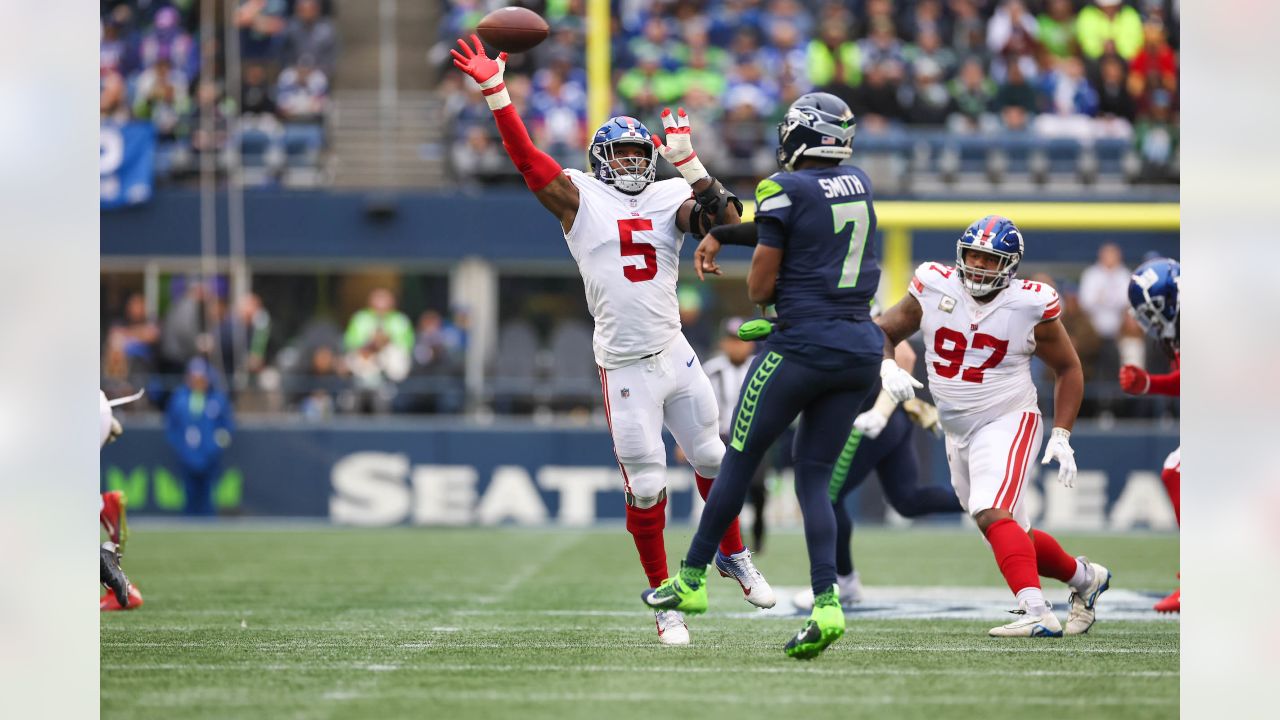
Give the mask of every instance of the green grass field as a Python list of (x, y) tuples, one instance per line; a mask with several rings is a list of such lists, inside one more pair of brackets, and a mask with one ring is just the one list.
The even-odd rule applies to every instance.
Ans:
[[(136, 523), (124, 566), (146, 597), (143, 609), (101, 617), (102, 718), (535, 718), (663, 717), (667, 720), (782, 716), (823, 710), (873, 713), (878, 718), (1005, 717), (1030, 713), (1097, 718), (1170, 718), (1178, 716), (1179, 624), (1173, 620), (1108, 621), (1104, 594), (1097, 624), (1088, 636), (1052, 640), (997, 640), (986, 637), (987, 620), (863, 619), (852, 613), (845, 637), (812, 663), (787, 659), (780, 649), (802, 620), (751, 613), (735, 583), (713, 578), (710, 614), (690, 619), (691, 647), (662, 647), (638, 595), (645, 585), (630, 538), (621, 527), (582, 531), (272, 528), (257, 526), (175, 529)], [(989, 552), (972, 530), (857, 530), (857, 564), (868, 586), (964, 586), (978, 592), (1003, 586)], [(1061, 536), (1067, 551), (1087, 554), (1113, 569), (1113, 590), (1166, 591), (1177, 569), (1177, 537), (1168, 535)], [(758, 564), (776, 587), (808, 584), (802, 536), (775, 534)], [(688, 544), (688, 529), (667, 534), (673, 568)], [(1046, 591), (1064, 619), (1066, 590), (1048, 580)], [(1007, 592), (991, 618), (1013, 605)]]

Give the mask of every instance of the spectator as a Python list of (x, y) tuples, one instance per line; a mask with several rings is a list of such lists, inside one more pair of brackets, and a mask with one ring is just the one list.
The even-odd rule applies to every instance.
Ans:
[(223, 318), (219, 325), (219, 345), (222, 355), (222, 368), (229, 370), (236, 367), (237, 347), (244, 353), (244, 369), (251, 375), (257, 375), (265, 366), (265, 361), (271, 330), (271, 318), (258, 296), (250, 292), (243, 295), (238, 299), (232, 315)]
[(585, 93), (578, 85), (565, 83), (563, 78), (557, 74), (547, 76), (547, 84), (543, 91), (533, 96), (529, 118), (531, 135), (539, 147), (566, 165), (572, 164), (571, 158), (577, 159), (586, 145), (588, 136)]
[(951, 49), (941, 46), (941, 36), (931, 28), (925, 28), (917, 34), (917, 43), (906, 48), (905, 53), (910, 73), (914, 75), (916, 65), (921, 62), (928, 61), (934, 64), (937, 68), (942, 80), (951, 77), (956, 69), (957, 63), (957, 56)]
[(178, 280), (173, 283), (174, 297), (162, 320), (160, 340), (161, 370), (165, 372), (179, 373), (200, 350), (212, 343), (201, 333), (203, 307), (208, 295), (202, 283)]
[(390, 412), (396, 392), (395, 385), (407, 377), (411, 368), (411, 357), (409, 352), (393, 341), (382, 328), (376, 328), (367, 342), (349, 351), (346, 356), (346, 363), (354, 382), (355, 408), (358, 412), (382, 414)]
[(644, 25), (643, 34), (634, 38), (628, 43), (627, 48), (632, 58), (638, 61), (642, 58), (656, 58), (659, 64), (663, 69), (670, 70), (674, 68), (674, 61), (675, 43), (671, 40), (667, 22), (664, 18), (655, 13), (649, 16)]
[(952, 28), (951, 41), (950, 45), (954, 51), (962, 55), (982, 53), (986, 47), (986, 24), (978, 10), (976, 0), (950, 0), (950, 7), (954, 18)]
[(203, 119), (193, 123), (191, 137), (193, 149), (200, 152), (219, 152), (226, 148), (230, 122), (235, 113), (235, 102), (227, 97), (220, 82), (212, 80), (201, 80), (197, 86), (197, 101), (199, 106), (210, 108), (212, 116), (211, 130), (206, 129)]
[(464, 131), (464, 141), (452, 145), (452, 159), (454, 171), (463, 178), (470, 178), (482, 182), (491, 182), (503, 177), (509, 177), (513, 180), (518, 180), (519, 176), (511, 172), (510, 162), (506, 154), (484, 126), (478, 124), (467, 126)]
[(814, 87), (826, 89), (833, 85), (838, 84), (850, 89), (862, 83), (862, 65), (860, 51), (857, 44), (848, 38), (848, 26), (846, 22), (826, 22), (821, 26), (818, 37), (809, 42), (807, 49), (808, 80)]
[(1097, 92), (1090, 86), (1085, 74), (1083, 63), (1079, 58), (1069, 57), (1057, 61), (1057, 67), (1045, 77), (1042, 87), (1044, 94), (1042, 102), (1044, 112), (1036, 118), (1036, 128), (1039, 133), (1046, 136), (1067, 136), (1086, 141), (1093, 136), (1092, 116), (1097, 113), (1099, 101)]
[(780, 87), (772, 77), (765, 74), (763, 65), (756, 61), (745, 61), (738, 64), (730, 74), (728, 91), (726, 97), (726, 105), (731, 106), (747, 103), (753, 105), (760, 117), (767, 117), (773, 112), (779, 101)]
[(289, 65), (297, 64), (301, 57), (306, 56), (313, 58), (316, 65), (326, 76), (332, 77), (336, 68), (338, 45), (337, 31), (333, 23), (329, 18), (323, 17), (319, 0), (298, 0), (294, 10), (294, 16), (289, 22), (285, 35), (285, 45), (284, 62)]
[(123, 318), (115, 324), (114, 331), (119, 333), (123, 343), (123, 350), (131, 365), (140, 365), (144, 368), (150, 369), (155, 367), (155, 358), (156, 346), (160, 337), (160, 329), (157, 323), (148, 315), (144, 296), (140, 293), (131, 293), (126, 301)]
[(146, 67), (151, 67), (163, 58), (184, 76), (192, 79), (199, 73), (199, 55), (195, 44), (190, 36), (180, 26), (180, 16), (177, 10), (171, 7), (164, 7), (156, 12), (153, 29), (142, 36), (140, 51), (142, 63)]
[(347, 372), (340, 356), (329, 345), (322, 345), (314, 348), (308, 361), (307, 371), (304, 381), (304, 389), (296, 401), (299, 411), (306, 420), (316, 421), (330, 418), (344, 402), (353, 402), (344, 396), (345, 377)]
[(732, 181), (739, 181), (756, 175), (755, 169), (767, 142), (762, 108), (768, 103), (760, 89), (750, 85), (741, 85), (729, 92), (726, 97), (727, 111), (721, 124), (721, 134), (729, 160), (725, 174)]
[(987, 77), (981, 59), (969, 58), (962, 65), (957, 78), (953, 79), (949, 85), (949, 91), (956, 110), (947, 122), (954, 132), (974, 132), (991, 125), (993, 121), (991, 113), (997, 90), (995, 83)]
[[(102, 33), (100, 43), (100, 70), (105, 73), (109, 71), (123, 75), (131, 74), (137, 67), (136, 51), (129, 39), (126, 23), (118, 17), (119, 13), (114, 12), (102, 21)], [(130, 12), (128, 6), (120, 6), (117, 10), (123, 9), (126, 18)]]
[(298, 58), (297, 64), (284, 70), (279, 77), (277, 92), (277, 102), (280, 113), (286, 120), (296, 122), (320, 122), (328, 102), (328, 80), (323, 71), (315, 66), (313, 58), (304, 55)]
[(287, 5), (286, 0), (239, 0), (239, 5), (235, 17), (235, 22), (240, 31), (240, 44), (242, 56), (246, 59), (268, 59), (279, 54), (280, 42), (286, 27), (285, 17)]
[(107, 70), (100, 74), (100, 120), (104, 122), (125, 123), (131, 118), (127, 100), (127, 91), (124, 79), (118, 72)]
[(1116, 338), (1129, 309), (1127, 297), (1130, 270), (1124, 265), (1120, 247), (1113, 243), (1106, 243), (1099, 250), (1097, 261), (1082, 273), (1080, 287), (1080, 305), (1089, 316), (1097, 335), (1105, 340), (1112, 341)]
[(186, 76), (173, 68), (168, 58), (163, 56), (141, 73), (137, 81), (133, 114), (136, 118), (149, 121), (155, 126), (158, 136), (165, 139), (173, 139), (186, 131), (185, 124), (191, 111), (191, 102), (188, 92), (188, 80)]
[(865, 129), (872, 133), (886, 130), (890, 124), (903, 121), (906, 115), (899, 98), (899, 87), (898, 82), (901, 66), (893, 63), (882, 63), (866, 66), (864, 83), (853, 91), (850, 106), (858, 120), (860, 130)]
[(258, 61), (245, 64), (241, 92), (241, 112), (246, 115), (274, 116), (277, 111), (275, 100), (275, 90), (269, 79), (266, 66)]
[(220, 469), (223, 452), (229, 446), (234, 426), (231, 404), (226, 394), (211, 386), (209, 364), (202, 358), (195, 358), (188, 364), (184, 383), (171, 394), (165, 412), (166, 440), (177, 455), (179, 472), (185, 487), (185, 513), (194, 516), (212, 516), (216, 514), (213, 498), (213, 493)]
[(994, 107), (1004, 117), (1006, 108), (1015, 107), (1021, 110), (1023, 116), (1034, 114), (1037, 107), (1037, 99), (1035, 90), (1025, 77), (1020, 64), (1013, 63), (1008, 66), (1008, 72), (1005, 81), (999, 86), (994, 101)]
[(1071, 0), (1048, 0), (1045, 9), (1037, 18), (1037, 38), (1040, 44), (1056, 57), (1064, 58), (1076, 52), (1076, 16)]
[(1094, 4), (1081, 10), (1076, 21), (1076, 37), (1081, 51), (1088, 60), (1097, 60), (1111, 47), (1126, 61), (1132, 60), (1143, 44), (1143, 33), (1141, 17), (1134, 8), (1124, 5), (1122, 0), (1094, 0)]
[(925, 58), (916, 62), (914, 77), (907, 109), (907, 119), (911, 124), (922, 125), (943, 125), (955, 108), (946, 86), (943, 82), (941, 68), (931, 59)]
[(900, 67), (906, 65), (906, 59), (902, 42), (897, 38), (892, 21), (886, 18), (876, 18), (871, 21), (870, 32), (867, 38), (859, 42), (859, 47), (862, 62), (864, 66), (895, 64)]
[(1130, 74), (1140, 79), (1144, 84), (1163, 85), (1167, 86), (1171, 83), (1176, 85), (1178, 70), (1176, 55), (1167, 43), (1163, 26), (1158, 23), (1149, 22), (1144, 25), (1144, 43), (1140, 51), (1134, 56), (1130, 65)]
[(774, 37), (777, 26), (783, 24), (791, 26), (799, 35), (806, 36), (812, 35), (813, 29), (813, 18), (798, 0), (770, 0), (761, 21), (761, 28), (768, 37)]
[(637, 65), (623, 75), (617, 85), (617, 94), (627, 102), (632, 113), (644, 116), (650, 116), (679, 97), (681, 88), (677, 79), (662, 69), (661, 57), (653, 50), (645, 50), (637, 56)]
[(1098, 113), (1101, 120), (1105, 122), (1123, 121), (1123, 125), (1127, 128), (1135, 120), (1135, 104), (1127, 86), (1123, 61), (1117, 55), (1107, 55), (1102, 58), (1100, 66), (1100, 80), (1098, 89), (1099, 101)]
[(1011, 58), (1032, 54), (1037, 41), (1039, 29), (1036, 19), (1027, 10), (1023, 0), (1003, 0), (992, 16), (987, 26), (986, 42), (988, 50), (995, 56)]
[(934, 35), (941, 43), (941, 38), (950, 36), (950, 29), (942, 9), (941, 0), (917, 0), (910, 11), (910, 15), (904, 24), (905, 35), (917, 44), (921, 43), (922, 36), (927, 33)]
[(1096, 371), (1102, 341), (1094, 328), (1093, 322), (1081, 305), (1079, 288), (1065, 284), (1061, 289), (1062, 305), (1062, 320), (1081, 360), (1086, 383), (1096, 379)]
[(687, 97), (692, 91), (700, 91), (715, 98), (724, 94), (727, 85), (723, 71), (715, 69), (711, 66), (709, 53), (707, 49), (699, 47), (691, 50), (686, 64), (675, 74), (675, 81), (680, 89), (680, 95)]
[(763, 50), (764, 61), (770, 69), (770, 75), (780, 84), (803, 82), (807, 80), (807, 64), (806, 53), (801, 44), (800, 35), (793, 23), (785, 21), (774, 22), (770, 34), (771, 45)]
[(381, 330), (387, 341), (400, 348), (407, 354), (412, 351), (414, 343), (413, 328), (407, 316), (396, 309), (395, 297), (388, 289), (379, 287), (370, 292), (367, 307), (355, 313), (346, 328), (343, 341), (346, 352), (351, 352), (372, 344), (376, 333)]

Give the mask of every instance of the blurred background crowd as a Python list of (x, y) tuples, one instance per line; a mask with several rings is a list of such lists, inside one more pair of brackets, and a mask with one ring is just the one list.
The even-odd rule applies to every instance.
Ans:
[[(1170, 0), (615, 0), (611, 42), (614, 114), (632, 114), (653, 127), (663, 107), (683, 105), (694, 119), (699, 152), (721, 175), (745, 184), (772, 171), (774, 127), (791, 101), (807, 91), (822, 90), (846, 99), (859, 119), (854, 159), (870, 169), (882, 188), (928, 190), (940, 187), (931, 181), (975, 174), (996, 187), (1059, 180), (1065, 186), (1176, 182), (1178, 170), (1178, 3)], [(509, 61), (507, 85), (536, 142), (566, 165), (579, 165), (588, 136), (583, 0), (533, 0), (522, 3), (546, 15), (554, 32), (547, 43)], [(453, 166), (458, 174), (482, 182), (513, 180), (486, 109), (464, 77), (447, 67), (447, 49), (488, 11), (506, 1), (451, 0), (431, 58), (439, 65), (453, 131)]]
[[(225, 169), (233, 146), (251, 160), (249, 169), (258, 183), (278, 179), (288, 171), (292, 183), (315, 182), (325, 139), (325, 124), (329, 106), (329, 84), (339, 60), (338, 30), (329, 15), (332, 0), (231, 0), (210, 4), (213, 36), (202, 52), (200, 37), (201, 8), (198, 0), (101, 0), (100, 113), (103, 123), (151, 122), (157, 134), (156, 171), (163, 178), (183, 179), (197, 173), (202, 155), (213, 155), (219, 167)], [(234, 25), (238, 52), (230, 53), (219, 40), (224, 26)], [(202, 118), (200, 107), (209, 109)]]

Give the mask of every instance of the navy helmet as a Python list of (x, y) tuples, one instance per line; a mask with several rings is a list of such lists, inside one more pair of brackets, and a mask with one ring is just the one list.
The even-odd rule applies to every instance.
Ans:
[(856, 131), (856, 120), (847, 103), (832, 94), (820, 92), (804, 94), (794, 101), (777, 127), (779, 145), (776, 152), (778, 166), (785, 171), (792, 171), (796, 162), (802, 157), (814, 157), (842, 160), (852, 156), (851, 144)]
[(1128, 297), (1134, 317), (1150, 336), (1166, 342), (1176, 350), (1179, 339), (1179, 324), (1180, 302), (1179, 294), (1180, 274), (1180, 265), (1178, 261), (1161, 257), (1143, 263), (1132, 273), (1128, 289)]
[[(1024, 244), (1022, 234), (1011, 220), (998, 215), (988, 215), (971, 224), (957, 242), (956, 259), (957, 267), (960, 271), (962, 284), (971, 295), (981, 297), (1008, 286), (1015, 274), (1024, 250)], [(995, 255), (1000, 260), (994, 269), (980, 268), (966, 264), (964, 256), (966, 249)]]
[[(588, 160), (593, 176), (627, 194), (638, 194), (657, 178), (656, 151), (651, 134), (639, 120), (629, 116), (617, 116), (609, 119), (596, 131), (588, 150)], [(644, 155), (617, 157), (616, 148), (622, 144), (632, 144), (642, 147)]]

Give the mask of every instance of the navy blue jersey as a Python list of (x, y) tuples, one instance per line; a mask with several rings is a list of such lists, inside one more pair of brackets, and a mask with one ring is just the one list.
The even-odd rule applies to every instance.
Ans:
[(874, 246), (876, 223), (870, 180), (864, 171), (854, 166), (839, 165), (817, 169), (779, 172), (761, 181), (756, 190), (758, 243), (784, 251), (777, 284), (776, 305), (780, 327), (769, 340), (782, 345), (832, 349), (851, 354), (883, 356), (883, 336), (870, 319), (870, 306), (879, 282), (880, 270)]

